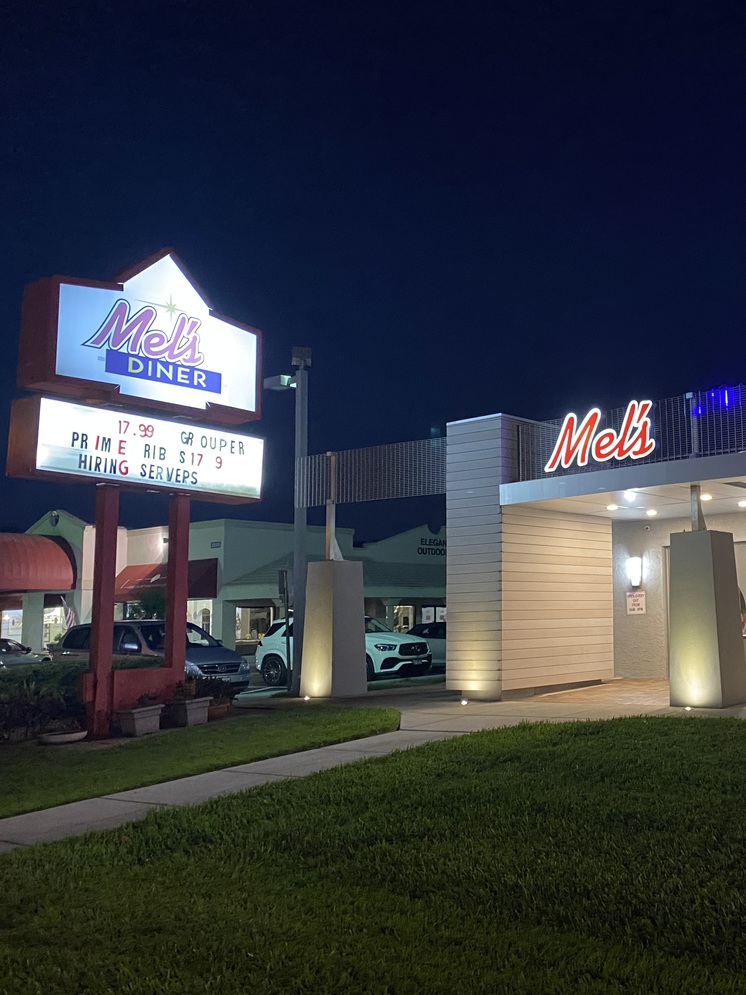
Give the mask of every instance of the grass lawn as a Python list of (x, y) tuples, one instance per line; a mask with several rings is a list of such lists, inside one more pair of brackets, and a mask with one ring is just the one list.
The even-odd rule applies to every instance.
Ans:
[(89, 744), (59, 747), (42, 746), (34, 742), (0, 747), (0, 817), (4, 817), (257, 760), (346, 741), (398, 729), (400, 713), (392, 708), (353, 708), (335, 705), (299, 703), (286, 710), (245, 712), (235, 717), (194, 727), (165, 731), (101, 749)]
[(0, 855), (0, 994), (11, 995), (124, 992), (145, 995), (302, 993), (306, 995), (450, 995), (454, 993), (696, 995), (746, 992), (746, 723), (727, 719), (633, 718), (604, 722), (528, 725), (483, 732), (257, 789), (190, 808), (159, 811), (131, 827)]

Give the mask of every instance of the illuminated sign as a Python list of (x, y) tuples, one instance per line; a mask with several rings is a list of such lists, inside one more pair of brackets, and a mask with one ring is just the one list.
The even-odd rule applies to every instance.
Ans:
[(29, 398), (14, 402), (8, 456), (8, 475), (40, 477), (51, 474), (130, 486), (162, 489), (220, 501), (251, 501), (261, 499), (264, 441), (258, 438), (130, 412), (81, 405), (45, 398)]
[(587, 465), (590, 459), (596, 462), (606, 462), (610, 460), (640, 459), (649, 455), (655, 450), (656, 442), (651, 436), (652, 428), (649, 415), (653, 402), (645, 401), (631, 401), (628, 405), (619, 432), (608, 428), (598, 431), (602, 415), (600, 409), (594, 407), (578, 425), (578, 416), (572, 413), (565, 417), (558, 439), (551, 457), (544, 468), (545, 472), (553, 472), (560, 466), (567, 470), (575, 461), (579, 467)]
[[(126, 275), (118, 285), (93, 284), (65, 278), (38, 281), (27, 288), (22, 325), (19, 385), (34, 389), (68, 393), (97, 400), (116, 400), (118, 395), (127, 395), (146, 407), (168, 408), (185, 413), (201, 410), (208, 421), (240, 423), (259, 417), (259, 332), (214, 314), (171, 252), (165, 252)], [(51, 335), (53, 342), (45, 344), (45, 336)]]

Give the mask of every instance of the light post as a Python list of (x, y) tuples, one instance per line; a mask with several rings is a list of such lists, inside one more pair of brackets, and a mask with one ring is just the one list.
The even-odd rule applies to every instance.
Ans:
[(300, 679), (305, 611), (307, 560), (307, 509), (300, 493), (301, 465), (308, 453), (308, 369), (311, 364), (311, 349), (304, 347), (293, 347), (291, 365), (297, 369), (293, 376), (281, 375), (264, 379), (264, 388), (272, 390), (295, 389), (295, 456), (294, 479), (294, 547), (293, 570), (293, 655), (291, 673), (290, 694), (297, 697), (300, 692)]

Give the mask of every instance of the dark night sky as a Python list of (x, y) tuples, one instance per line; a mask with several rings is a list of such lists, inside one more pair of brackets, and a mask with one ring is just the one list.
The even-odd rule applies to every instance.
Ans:
[[(173, 245), (219, 311), (264, 330), (264, 376), (288, 371), (292, 345), (310, 345), (310, 453), (430, 437), (448, 421), (502, 411), (545, 420), (596, 403), (603, 408), (746, 379), (745, 347), (746, 5), (740, 0), (498, 0), (494, 4), (433, 0), (427, 4), (304, 0), (252, 2), (11, 2), (0, 17), (2, 232), (0, 438), (6, 438), (9, 402), (14, 395), (20, 298), (25, 282), (55, 273), (105, 280), (164, 245)], [(194, 502), (193, 519), (229, 516), (290, 521), (293, 427), (291, 396), (267, 393), (257, 432), (269, 440), (264, 504), (239, 508)], [(0, 526), (25, 527), (56, 505), (92, 521), (93, 489), (3, 480)], [(367, 540), (443, 516), (443, 500), (341, 507), (337, 521)], [(122, 524), (140, 526), (166, 521), (166, 500), (149, 496), (122, 498)]]

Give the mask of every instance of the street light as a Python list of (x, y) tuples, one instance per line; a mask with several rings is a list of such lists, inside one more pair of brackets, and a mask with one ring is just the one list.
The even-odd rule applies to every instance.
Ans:
[(264, 379), (264, 389), (281, 391), (295, 389), (295, 457), (294, 480), (294, 549), (293, 572), (293, 646), (290, 693), (294, 696), (299, 696), (305, 609), (307, 559), (307, 510), (304, 502), (301, 507), (300, 482), (301, 461), (307, 456), (308, 446), (308, 369), (311, 364), (311, 349), (306, 347), (293, 347), (291, 365), (297, 369), (294, 375), (280, 375)]

